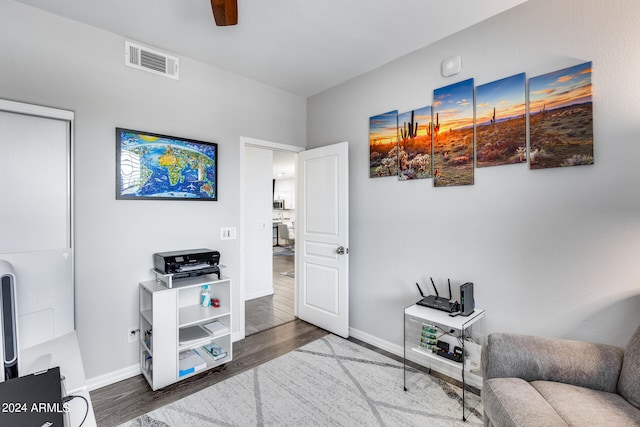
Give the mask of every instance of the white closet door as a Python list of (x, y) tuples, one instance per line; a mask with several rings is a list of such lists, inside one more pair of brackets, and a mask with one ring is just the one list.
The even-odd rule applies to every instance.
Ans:
[(69, 248), (71, 234), (69, 172), (70, 165), (69, 144), (69, 121), (58, 120), (0, 111), (0, 254)]
[(19, 348), (24, 349), (70, 332), (74, 330), (74, 287), (72, 233), (72, 186), (71, 149), (73, 112), (0, 100), (0, 258), (10, 263), (15, 271), (18, 339)]

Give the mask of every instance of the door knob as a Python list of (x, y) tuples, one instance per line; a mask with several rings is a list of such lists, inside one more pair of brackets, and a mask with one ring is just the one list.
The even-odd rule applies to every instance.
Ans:
[(340, 246), (336, 249), (336, 253), (339, 255), (344, 255), (346, 252), (348, 255), (348, 250), (347, 248), (346, 250), (344, 246)]

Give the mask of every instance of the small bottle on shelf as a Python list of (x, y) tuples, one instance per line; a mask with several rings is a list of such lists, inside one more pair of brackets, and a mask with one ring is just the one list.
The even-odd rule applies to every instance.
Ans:
[(207, 307), (211, 305), (211, 298), (209, 289), (209, 285), (204, 285), (202, 286), (201, 297), (201, 303), (203, 307)]

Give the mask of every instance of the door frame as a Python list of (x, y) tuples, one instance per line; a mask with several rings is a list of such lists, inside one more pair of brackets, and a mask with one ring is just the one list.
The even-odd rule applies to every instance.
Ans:
[[(240, 173), (239, 186), (239, 272), (239, 307), (238, 311), (239, 325), (239, 336), (234, 336), (234, 341), (245, 338), (245, 272), (246, 265), (245, 254), (245, 234), (243, 229), (245, 225), (246, 216), (245, 211), (246, 207), (245, 202), (246, 189), (245, 176), (246, 171), (245, 162), (245, 149), (247, 146), (271, 150), (272, 151), (283, 151), (297, 153), (307, 150), (305, 147), (283, 144), (275, 142), (240, 136), (240, 150), (239, 169)], [(294, 301), (294, 313), (297, 317), (297, 301)], [(295, 279), (295, 286), (297, 289), (297, 276)], [(296, 180), (299, 178), (296, 170)], [(294, 222), (296, 218), (294, 213)]]

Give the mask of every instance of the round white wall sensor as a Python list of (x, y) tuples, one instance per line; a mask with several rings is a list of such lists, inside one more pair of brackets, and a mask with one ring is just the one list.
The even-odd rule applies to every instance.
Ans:
[(442, 61), (441, 68), (441, 72), (443, 76), (447, 77), (458, 73), (461, 69), (461, 60), (460, 56), (453, 56), (446, 58)]

